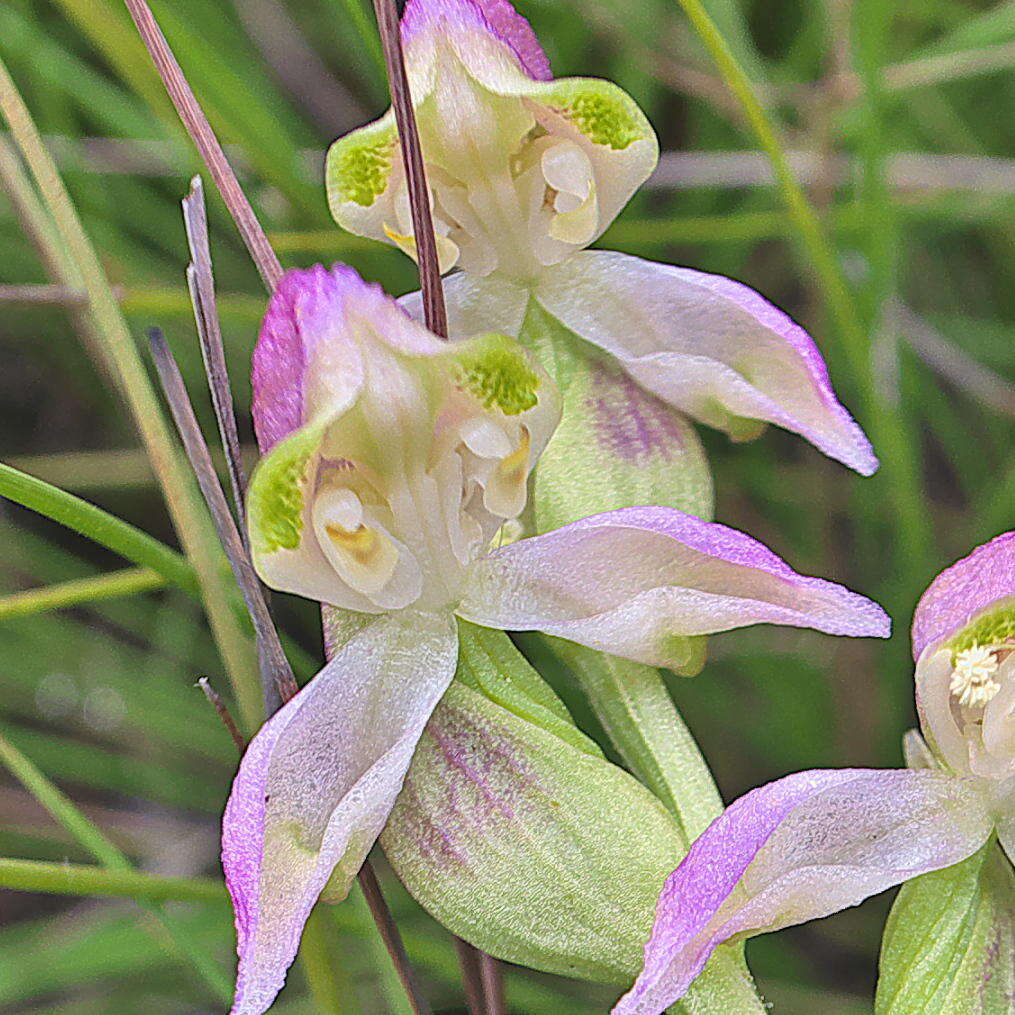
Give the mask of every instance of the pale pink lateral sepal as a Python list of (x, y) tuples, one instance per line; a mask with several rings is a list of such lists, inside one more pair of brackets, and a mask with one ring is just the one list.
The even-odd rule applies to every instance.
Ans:
[(985, 812), (980, 794), (962, 781), (940, 772), (849, 769), (799, 772), (754, 790), (734, 802), (698, 839), (662, 889), (641, 975), (613, 1010), (613, 1015), (658, 1015), (683, 996), (718, 944), (828, 915), (911, 878), (958, 863), (979, 849), (991, 834), (991, 820)]
[(397, 796), (423, 728), (453, 677), (457, 656), (457, 636), (451, 615), (403, 613), (374, 620), (344, 644), (318, 675), (264, 726), (248, 747), (235, 780), (223, 820), (222, 861), (236, 916), (239, 961), (233, 1015), (260, 1015), (270, 1007), (297, 952), (303, 927), (322, 890), (329, 884), (338, 895), (347, 889), (384, 825)]
[(746, 420), (767, 421), (799, 434), (825, 453), (867, 476), (879, 466), (866, 436), (835, 396), (824, 361), (812, 338), (791, 318), (747, 286), (725, 277), (649, 261), (610, 251), (584, 251), (573, 256), (541, 279), (535, 295), (539, 303), (568, 328), (616, 357), (633, 377), (650, 391), (703, 422), (737, 434)]
[(836, 635), (887, 637), (891, 622), (877, 604), (830, 581), (799, 575), (770, 550), (742, 532), (669, 508), (635, 506), (591, 516), (546, 534), (515, 542), (474, 563), (459, 615), (481, 625), (510, 630), (538, 630), (650, 665), (680, 666), (685, 638), (760, 623), (808, 627)]

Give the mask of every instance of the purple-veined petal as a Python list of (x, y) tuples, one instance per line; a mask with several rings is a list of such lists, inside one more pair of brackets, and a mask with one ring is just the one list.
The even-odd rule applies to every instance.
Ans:
[(927, 646), (955, 636), (978, 614), (1007, 597), (1015, 597), (1015, 530), (996, 537), (939, 574), (924, 593), (915, 611), (912, 633), (914, 659), (918, 659)]
[(687, 638), (757, 623), (810, 627), (832, 634), (887, 637), (891, 622), (877, 604), (834, 583), (798, 574), (770, 550), (742, 532), (665, 507), (632, 507), (603, 513), (497, 550), (473, 564), (459, 614), (477, 624), (509, 630), (538, 630), (646, 664), (679, 667), (686, 663)]
[(718, 944), (828, 915), (911, 878), (958, 863), (979, 849), (992, 833), (981, 795), (964, 781), (939, 772), (848, 770), (802, 771), (754, 790), (734, 802), (697, 840), (687, 856), (667, 880), (659, 898), (653, 931), (645, 950), (645, 967), (630, 992), (614, 1007), (614, 1015), (658, 1015), (682, 996)]
[(386, 821), (427, 720), (453, 677), (457, 655), (457, 636), (451, 615), (405, 613), (377, 619), (347, 641), (316, 677), (260, 730), (243, 757), (223, 818), (222, 861), (236, 916), (239, 960), (233, 1015), (259, 1015), (271, 1005), (295, 956), (304, 924), (326, 883), (339, 892), (348, 887)]
[(528, 21), (517, 12), (508, 0), (408, 0), (401, 21), (402, 41), (408, 50), (415, 45), (422, 34), (441, 34), (456, 44), (464, 34), (463, 44), (467, 45), (469, 35), (477, 30), (488, 33), (510, 49), (526, 74), (534, 80), (551, 80), (552, 74), (548, 59)]
[(789, 317), (750, 288), (725, 277), (652, 262), (610, 251), (585, 251), (547, 272), (535, 292), (538, 302), (569, 329), (616, 356), (641, 385), (705, 423), (736, 432), (744, 419), (770, 422), (802, 435), (826, 454), (869, 476), (878, 467), (867, 437), (835, 397), (822, 356), (810, 336)]

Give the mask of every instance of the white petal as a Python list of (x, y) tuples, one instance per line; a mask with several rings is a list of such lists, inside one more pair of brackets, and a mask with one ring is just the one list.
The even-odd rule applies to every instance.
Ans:
[(606, 251), (587, 251), (575, 255), (545, 274), (535, 293), (539, 303), (570, 330), (617, 357), (632, 377), (654, 394), (709, 424), (735, 431), (741, 418), (767, 421), (801, 434), (825, 453), (868, 475), (878, 466), (865, 435), (835, 398), (820, 351), (802, 328), (748, 287), (726, 278)]
[(405, 614), (378, 619), (349, 640), (314, 679), (264, 726), (247, 748), (223, 818), (223, 866), (236, 913), (240, 961), (233, 1015), (259, 1015), (270, 1006), (297, 951), (304, 923), (326, 883), (340, 893), (347, 890), (388, 817), (425, 724), (453, 677), (458, 650), (453, 618), (447, 615)]

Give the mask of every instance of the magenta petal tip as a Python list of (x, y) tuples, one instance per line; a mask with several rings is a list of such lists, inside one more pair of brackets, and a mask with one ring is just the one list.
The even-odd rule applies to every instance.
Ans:
[(548, 59), (528, 21), (518, 13), (508, 0), (407, 0), (401, 23), (403, 41), (408, 46), (419, 33), (429, 30), (453, 31), (457, 28), (473, 26), (489, 31), (512, 51), (526, 74), (535, 80), (552, 80), (552, 73)]
[(921, 597), (915, 612), (912, 633), (914, 659), (918, 659), (927, 646), (954, 636), (978, 614), (1000, 600), (1015, 595), (1015, 530), (999, 535), (940, 573)]

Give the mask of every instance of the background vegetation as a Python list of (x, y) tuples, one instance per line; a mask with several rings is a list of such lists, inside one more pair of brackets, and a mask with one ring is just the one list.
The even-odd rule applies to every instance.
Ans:
[[(677, 0), (518, 0), (546, 46), (556, 73), (609, 76), (635, 95), (658, 130), (665, 154), (659, 172), (603, 239), (602, 245), (731, 275), (758, 288), (810, 328), (825, 353), (838, 391), (873, 437), (885, 466), (874, 479), (861, 479), (780, 430), (738, 447), (714, 432), (704, 435), (715, 470), (718, 518), (762, 538), (803, 572), (832, 577), (885, 603), (897, 623), (891, 642), (852, 641), (765, 627), (713, 638), (705, 673), (671, 687), (728, 798), (794, 768), (900, 764), (900, 734), (913, 723), (908, 626), (917, 597), (937, 570), (1015, 521), (1015, 461), (1012, 456), (1015, 295), (1015, 3), (947, 0), (707, 0), (704, 4), (764, 103), (831, 248), (776, 185), (742, 100), (732, 92)], [(226, 695), (230, 685), (197, 601), (150, 573), (122, 572), (124, 559), (6, 500), (0, 510), (0, 756), (15, 775), (0, 774), (0, 856), (55, 862), (55, 869), (0, 862), (0, 886), (49, 885), (51, 892), (0, 891), (0, 1011), (86, 1015), (220, 1010), (234, 947), (230, 914), (218, 887), (216, 823), (235, 764), (235, 749), (193, 682), (205, 674)], [(0, 53), (56, 159), (138, 346), (146, 326), (165, 328), (195, 393), (201, 370), (183, 272), (188, 257), (178, 204), (198, 163), (120, 0), (8, 0), (0, 9)], [(398, 293), (413, 287), (414, 269), (399, 253), (341, 234), (328, 218), (321, 181), (322, 154), (332, 138), (382, 111), (387, 97), (368, 4), (361, 0), (161, 0), (151, 3), (287, 266), (341, 258)], [(175, 546), (172, 526), (126, 402), (118, 393), (108, 342), (83, 316), (80, 289), (26, 234), (24, 205), (0, 199), (0, 429), (3, 461), (88, 499)], [(752, 942), (748, 954), (765, 996), (785, 1015), (869, 1013), (880, 931), (890, 899), (882, 896), (836, 917)], [(278, 1005), (279, 1014), (404, 1012), (404, 1005), (361, 899), (316, 914), (302, 962)], [(229, 359), (242, 412), (249, 402), (246, 369), (264, 299), (258, 279), (217, 196), (209, 195), (212, 241)], [(451, 941), (387, 878), (385, 885), (432, 998), (447, 1013), (463, 1010)], [(511, 969), (507, 984), (512, 1010), (532, 1014), (603, 1011), (610, 992)], [(286, 600), (280, 612), (305, 677), (319, 653), (319, 619), (309, 604)], [(89, 887), (62, 864), (99, 864), (113, 870), (93, 893), (148, 897), (148, 910), (126, 899), (74, 897)], [(2, 137), (6, 185), (16, 182), (8, 134)], [(84, 588), (57, 584), (116, 573)], [(211, 411), (202, 396), (197, 405), (211, 434)]]

